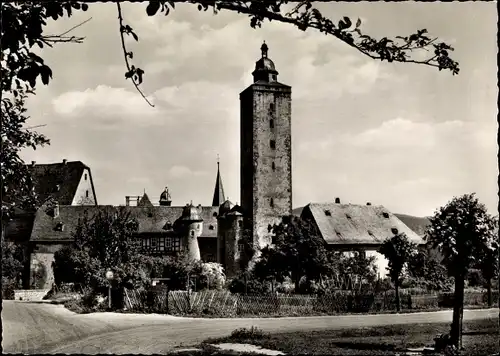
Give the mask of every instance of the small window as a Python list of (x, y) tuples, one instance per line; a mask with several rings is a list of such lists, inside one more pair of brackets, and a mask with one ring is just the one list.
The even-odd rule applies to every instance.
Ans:
[(271, 149), (275, 149), (276, 148), (276, 144), (275, 140), (270, 140), (270, 145)]
[(61, 222), (60, 222), (56, 224), (56, 228), (55, 229), (56, 231), (60, 231), (60, 232), (64, 231), (64, 224)]
[(84, 175), (84, 179), (86, 182), (87, 178), (87, 174)]
[(243, 226), (243, 222), (241, 221), (242, 220), (238, 221), (238, 226), (241, 227)]
[(89, 192), (90, 191), (86, 190), (86, 195), (87, 199), (89, 196)]
[(244, 251), (244, 244), (242, 243), (238, 243), (238, 251), (239, 253), (243, 253)]
[(194, 236), (194, 230), (191, 230), (190, 233), (191, 236)]
[(217, 212), (214, 212), (213, 215), (213, 217), (217, 217), (218, 216)]
[(275, 166), (275, 162), (272, 162), (272, 170), (275, 171), (276, 167)]
[(209, 225), (209, 230), (214, 230), (214, 226), (213, 225)]
[(273, 111), (275, 110), (275, 104), (274, 103), (270, 103), (270, 110)]
[(148, 217), (151, 217), (149, 218), (153, 217), (153, 213), (152, 212), (148, 212)]
[(270, 198), (270, 206), (273, 207), (274, 207), (274, 202), (273, 198)]
[(274, 128), (274, 120), (272, 119), (270, 119), (270, 127), (271, 129)]
[(330, 210), (326, 210), (324, 211), (326, 216), (331, 216), (331, 211)]

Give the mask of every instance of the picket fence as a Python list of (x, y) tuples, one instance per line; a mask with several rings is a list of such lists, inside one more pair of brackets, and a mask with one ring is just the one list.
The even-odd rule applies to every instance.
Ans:
[[(182, 291), (168, 291), (164, 289), (157, 289), (152, 291), (125, 290), (125, 306), (131, 310), (144, 311), (177, 315), (208, 315), (223, 317), (239, 316), (278, 315), (282, 316), (319, 315), (333, 315), (345, 313), (363, 313), (396, 310), (395, 293), (360, 294), (344, 291), (340, 291), (326, 295), (284, 295), (280, 294), (250, 295), (233, 294), (228, 291), (220, 290), (206, 290), (194, 292)], [(424, 295), (413, 295), (403, 292), (400, 296), (402, 310), (425, 310), (449, 306), (443, 304), (443, 295), (436, 294)], [(471, 301), (466, 305), (484, 305), (485, 297), (484, 293), (478, 292), (466, 299)], [(496, 292), (496, 300), (498, 300), (498, 292)]]

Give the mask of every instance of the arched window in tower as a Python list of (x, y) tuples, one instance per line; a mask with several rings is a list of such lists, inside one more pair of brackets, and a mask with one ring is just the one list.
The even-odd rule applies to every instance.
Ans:
[(274, 120), (272, 119), (270, 119), (270, 127), (271, 129), (274, 128)]
[(274, 207), (274, 202), (273, 198), (270, 198), (270, 206), (273, 207)]
[(275, 149), (276, 148), (276, 144), (275, 140), (270, 140), (270, 145), (271, 149)]
[(272, 170), (275, 171), (276, 167), (275, 166), (275, 162), (272, 162)]

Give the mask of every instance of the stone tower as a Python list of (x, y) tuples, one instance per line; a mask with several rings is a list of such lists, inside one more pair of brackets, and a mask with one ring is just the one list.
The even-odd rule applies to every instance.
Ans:
[(243, 216), (241, 212), (241, 208), (237, 205), (233, 205), (228, 199), (219, 208), (218, 218), (217, 216), (218, 223), (217, 246), (217, 262), (223, 265), (225, 271), (226, 277), (230, 278), (236, 275), (240, 269), (239, 258), (240, 260), (240, 250), (239, 246), (243, 231)]
[(184, 208), (181, 216), (174, 224), (174, 228), (178, 234), (180, 234), (182, 238), (182, 247), (187, 253), (190, 259), (195, 260), (201, 260), (200, 247), (199, 249), (198, 238), (202, 234), (203, 220), (201, 216), (201, 206), (196, 207), (191, 204), (187, 204)]
[(282, 216), (291, 214), (292, 210), (291, 139), (291, 87), (277, 82), (278, 73), (273, 62), (268, 56), (268, 47), (264, 42), (261, 48), (262, 56), (256, 63), (253, 73), (254, 83), (240, 93), (240, 108), (241, 122), (240, 126), (241, 150), (241, 205), (252, 233), (254, 246), (261, 248), (270, 243), (270, 234), (267, 226), (279, 223)]

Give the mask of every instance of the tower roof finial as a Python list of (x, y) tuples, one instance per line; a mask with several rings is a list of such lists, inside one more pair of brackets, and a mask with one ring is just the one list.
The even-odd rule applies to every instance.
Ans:
[(262, 57), (265, 58), (267, 57), (268, 51), (268, 47), (264, 40), (262, 45), (261, 47)]

